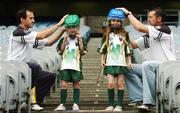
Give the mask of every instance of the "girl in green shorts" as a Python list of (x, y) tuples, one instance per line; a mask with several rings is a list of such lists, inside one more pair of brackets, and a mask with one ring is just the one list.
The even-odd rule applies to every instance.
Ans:
[[(125, 18), (124, 12), (120, 10), (112, 9), (111, 9), (108, 15), (108, 25), (106, 28), (105, 32), (101, 41), (101, 46), (99, 50), (99, 51), (101, 55), (101, 67), (104, 68), (104, 75), (107, 75), (108, 81), (108, 94), (109, 106), (104, 110), (111, 111), (122, 111), (122, 104), (124, 92), (124, 88), (123, 84), (124, 78), (124, 73), (125, 75), (128, 71), (128, 68), (131, 68), (131, 54), (129, 44), (129, 38), (128, 34), (123, 27), (123, 22)], [(118, 93), (117, 97), (118, 97), (117, 105), (114, 109), (114, 94), (115, 78), (117, 78), (117, 85)]]
[(61, 38), (57, 47), (58, 52), (62, 55), (61, 70), (60, 69), (61, 81), (61, 87), (62, 85), (61, 94), (61, 102), (59, 106), (54, 110), (57, 111), (61, 111), (66, 110), (65, 106), (67, 96), (67, 92), (68, 82), (72, 82), (73, 84), (74, 92), (73, 99), (73, 103), (72, 110), (77, 111), (79, 111), (79, 105), (78, 107), (80, 92), (80, 86), (79, 81), (83, 79), (82, 70), (82, 66), (81, 55), (84, 55), (84, 51), (83, 40), (78, 30), (79, 30), (80, 19), (79, 18), (77, 15), (68, 15), (70, 16), (66, 17), (64, 24), (65, 24), (66, 30), (66, 35), (62, 38)]

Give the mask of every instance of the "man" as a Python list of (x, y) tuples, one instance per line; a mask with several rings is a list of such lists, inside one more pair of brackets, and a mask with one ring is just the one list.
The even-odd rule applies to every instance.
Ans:
[(19, 61), (26, 62), (29, 66), (31, 68), (32, 74), (32, 92), (33, 92), (31, 96), (32, 104), (32, 110), (43, 110), (43, 108), (39, 106), (39, 102), (43, 100), (45, 96), (49, 91), (54, 82), (55, 78), (56, 75), (53, 73), (42, 71), (40, 65), (36, 64), (30, 62), (32, 52), (32, 48), (42, 48), (45, 46), (50, 46), (54, 43), (60, 38), (64, 31), (64, 30), (59, 31), (56, 35), (53, 35), (50, 39), (46, 39), (47, 37), (51, 35), (61, 26), (62, 26), (67, 15), (62, 18), (57, 24), (46, 30), (44, 30), (40, 32), (30, 31), (29, 28), (32, 28), (35, 21), (34, 19), (34, 15), (32, 11), (26, 9), (22, 9), (17, 12), (17, 19), (19, 23), (19, 25), (16, 30), (13, 31), (10, 38), (8, 53), (8, 57), (7, 60), (12, 61)]
[(165, 17), (165, 13), (159, 8), (152, 9), (148, 14), (148, 21), (150, 25), (147, 26), (143, 24), (135, 18), (131, 12), (124, 8), (116, 8), (122, 10), (123, 10), (129, 20), (134, 27), (138, 31), (147, 34), (133, 42), (132, 43), (132, 48), (137, 48), (144, 49), (149, 48), (149, 52), (152, 54), (151, 59), (142, 63), (142, 65), (133, 65), (132, 69), (129, 75), (125, 76), (127, 78), (125, 78), (128, 90), (129, 95), (133, 102), (143, 101), (143, 105), (137, 107), (140, 109), (148, 110), (150, 106), (156, 105), (155, 104), (155, 90), (156, 92), (155, 83), (156, 79), (155, 76), (157, 68), (158, 67), (160, 63), (172, 60), (176, 60), (174, 48), (174, 38), (171, 31), (168, 26), (165, 26), (164, 23)]

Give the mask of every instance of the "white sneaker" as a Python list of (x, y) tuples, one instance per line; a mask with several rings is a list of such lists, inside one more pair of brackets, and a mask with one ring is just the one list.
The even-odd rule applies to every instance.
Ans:
[(38, 104), (34, 104), (34, 106), (33, 104), (31, 109), (34, 111), (41, 111), (45, 108), (40, 107)]
[(107, 111), (113, 111), (114, 107), (113, 106), (109, 106), (104, 110)]
[(137, 108), (143, 110), (147, 110), (148, 111), (149, 110), (149, 106), (145, 105), (140, 105), (142, 106), (137, 106)]
[(79, 107), (75, 102), (72, 107), (72, 110), (75, 111), (79, 111)]
[(26, 110), (26, 109), (28, 105), (24, 102), (20, 105), (20, 107), (21, 109)]
[(56, 111), (65, 111), (66, 109), (64, 105), (62, 104), (61, 104), (55, 109), (53, 110)]
[(116, 106), (114, 110), (112, 111), (117, 112), (121, 112), (122, 111), (122, 107), (120, 106)]

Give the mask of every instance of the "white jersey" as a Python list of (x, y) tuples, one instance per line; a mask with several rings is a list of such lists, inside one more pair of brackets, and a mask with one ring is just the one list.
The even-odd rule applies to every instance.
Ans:
[[(65, 50), (63, 52), (63, 59), (61, 63), (61, 70), (68, 69), (76, 70), (77, 71), (81, 71), (80, 66), (80, 52), (78, 42), (76, 38), (74, 39), (68, 38), (68, 43), (65, 47)], [(60, 40), (61, 44), (62, 44), (62, 43), (64, 39), (64, 38)]]
[(39, 48), (39, 49), (43, 47), (44, 47), (44, 46), (47, 42), (47, 40), (46, 39), (42, 40), (36, 40), (37, 32), (31, 31), (26, 31), (22, 28), (20, 26), (11, 34), (9, 42), (8, 55), (7, 60), (10, 61), (18, 61), (29, 62), (31, 58), (32, 52), (32, 48)]
[(176, 60), (175, 52), (174, 47), (174, 39), (173, 34), (167, 26), (157, 27), (152, 26), (148, 26), (149, 32), (149, 36), (146, 35), (136, 40), (136, 42), (139, 48), (142, 49), (149, 48), (151, 55), (152, 53), (151, 60), (155, 60), (158, 61), (163, 62), (171, 60)]
[(103, 36), (101, 43), (102, 43), (101, 46), (100, 50), (98, 51), (102, 54), (106, 54), (106, 66), (127, 66), (126, 61), (126, 55), (130, 54), (130, 49), (129, 45), (127, 45), (123, 44), (123, 40), (122, 42), (123, 37), (122, 35), (113, 33), (112, 31), (109, 35), (108, 46), (107, 46), (105, 38)]
[(127, 66), (126, 63), (125, 55), (124, 46), (121, 44), (123, 43), (122, 40), (119, 39), (122, 39), (122, 36), (114, 34), (115, 33), (110, 33), (109, 38), (109, 46), (107, 55), (106, 64), (108, 66)]

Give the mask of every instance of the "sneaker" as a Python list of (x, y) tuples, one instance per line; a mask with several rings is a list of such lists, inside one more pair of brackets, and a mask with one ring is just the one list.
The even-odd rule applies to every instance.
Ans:
[(116, 106), (114, 110), (112, 111), (117, 112), (121, 112), (122, 111), (122, 107), (120, 106)]
[(148, 111), (149, 110), (149, 106), (144, 104), (140, 106), (137, 106), (137, 109), (144, 110)]
[(33, 104), (31, 109), (34, 111), (41, 111), (45, 108), (40, 107), (38, 104), (34, 104), (34, 106)]
[(79, 111), (79, 107), (75, 102), (72, 107), (72, 110), (75, 111)]
[(113, 111), (114, 107), (113, 106), (109, 106), (104, 110), (107, 111)]
[(20, 107), (22, 110), (26, 110), (26, 109), (28, 105), (24, 102), (20, 105)]
[(130, 106), (141, 106), (142, 104), (142, 102), (140, 101), (136, 101), (138, 102), (131, 102), (127, 105)]
[(56, 111), (65, 111), (66, 109), (64, 105), (62, 104), (61, 104), (55, 109), (53, 110)]

